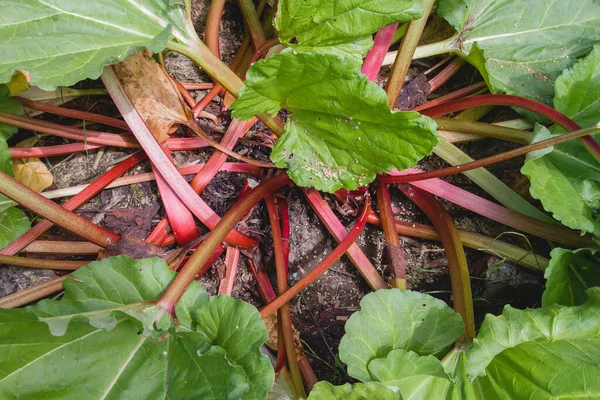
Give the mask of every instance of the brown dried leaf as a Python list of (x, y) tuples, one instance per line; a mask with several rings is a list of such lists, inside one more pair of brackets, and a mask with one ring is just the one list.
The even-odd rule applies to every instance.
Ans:
[(159, 64), (147, 58), (144, 52), (140, 52), (127, 58), (114, 66), (121, 83), (150, 130), (159, 143), (165, 141), (171, 133), (175, 132), (179, 124), (183, 124), (189, 121), (191, 112), (175, 86), (165, 71), (161, 68)]
[[(28, 158), (26, 159), (14, 159), (12, 168), (15, 178), (20, 182), (35, 191), (41, 192), (53, 184), (53, 176), (45, 164), (38, 158)], [(17, 144), (15, 147), (22, 148), (32, 147), (37, 142), (38, 138), (32, 137)]]

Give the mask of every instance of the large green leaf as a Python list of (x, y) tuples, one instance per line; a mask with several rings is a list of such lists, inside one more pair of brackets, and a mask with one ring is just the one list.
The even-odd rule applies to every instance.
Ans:
[(419, 381), (428, 376), (449, 380), (449, 376), (445, 371), (440, 361), (435, 357), (431, 355), (425, 356), (420, 356), (413, 352), (400, 349), (390, 351), (385, 358), (378, 358), (371, 361), (368, 366), (369, 371), (374, 380), (380, 382), (397, 387), (402, 389), (405, 384), (410, 380)]
[[(180, 325), (168, 316), (161, 316), (160, 310), (150, 302), (160, 296), (175, 274), (159, 259), (134, 260), (120, 256), (92, 263), (73, 274), (73, 279), (65, 281), (65, 295), (62, 301), (45, 301), (26, 310), (0, 310), (0, 359), (9, 361), (0, 368), (0, 398), (11, 398), (132, 398), (231, 399), (264, 397), (273, 381), (273, 372), (268, 360), (259, 353), (260, 339), (266, 336), (266, 329), (255, 322), (260, 320), (257, 310), (249, 306), (240, 306), (241, 301), (224, 296), (208, 301), (204, 291), (197, 282), (192, 284), (176, 308)], [(209, 335), (214, 332), (236, 332), (236, 343), (233, 347), (220, 335)], [(209, 331), (200, 324), (211, 323)], [(227, 318), (206, 318), (225, 314)], [(245, 353), (241, 353), (236, 346), (245, 347)]]
[(587, 290), (588, 301), (580, 306), (568, 307), (556, 305), (539, 309), (519, 310), (506, 306), (501, 317), (487, 315), (478, 336), (468, 355), (467, 368), (468, 372), (487, 399), (525, 398), (531, 399), (582, 398), (600, 398), (600, 287)]
[(8, 82), (15, 70), (28, 70), (32, 76), (31, 84), (49, 90), (61, 85), (68, 86), (86, 78), (96, 78), (100, 76), (103, 65), (116, 63), (145, 47), (154, 52), (163, 50), (171, 33), (180, 38), (184, 36), (183, 20), (184, 12), (180, 2), (163, 0), (138, 0), (134, 1), (106, 0), (92, 2), (73, 0), (3, 0), (0, 18), (0, 52), (0, 82)]
[(278, 36), (282, 43), (294, 47), (297, 51), (339, 52), (338, 45), (343, 48), (342, 52), (354, 55), (362, 55), (374, 44), (369, 36), (384, 26), (397, 22), (402, 22), (416, 19), (422, 16), (424, 9), (419, 0), (342, 0), (323, 2), (319, 0), (283, 0), (278, 3), (278, 8), (274, 24), (278, 31)]
[(279, 167), (287, 167), (289, 176), (300, 186), (311, 186), (324, 191), (333, 192), (340, 188), (353, 189), (371, 182), (377, 173), (397, 168), (401, 170), (415, 165), (418, 160), (429, 154), (437, 142), (436, 125), (431, 119), (414, 112), (392, 112), (387, 105), (387, 99), (384, 90), (359, 73), (360, 63), (353, 59), (327, 55), (296, 53), (292, 50), (287, 50), (268, 59), (254, 63), (247, 75), (246, 87), (241, 91), (240, 98), (232, 104), (233, 116), (240, 119), (250, 119), (257, 113), (266, 112), (274, 116), (283, 105), (292, 114), (286, 123), (284, 135), (277, 141), (270, 158)]
[(495, 93), (505, 93), (523, 96), (551, 104), (554, 93), (554, 82), (564, 69), (572, 65), (574, 60), (587, 54), (600, 39), (600, 3), (596, 0), (561, 1), (551, 0), (439, 0), (438, 12), (460, 33), (454, 44), (455, 49), (465, 55), (486, 77), (491, 90)]
[(600, 286), (600, 261), (596, 254), (596, 250), (590, 249), (580, 249), (573, 251), (560, 248), (555, 248), (551, 253), (551, 258), (548, 266), (545, 271), (546, 285), (542, 298), (542, 306), (550, 306), (554, 304), (558, 304), (566, 306), (571, 306), (583, 304), (587, 298), (585, 291), (589, 288), (595, 286)]
[(402, 398), (400, 394), (392, 388), (386, 386), (382, 384), (374, 382), (350, 384), (349, 383), (339, 386), (335, 386), (325, 381), (321, 381), (316, 384), (310, 393), (308, 400), (368, 400), (372, 399), (383, 400), (401, 400)]
[(392, 350), (401, 349), (414, 352), (420, 355), (436, 355), (452, 344), (464, 331), (464, 325), (460, 315), (456, 313), (442, 301), (418, 292), (391, 289), (376, 291), (365, 296), (361, 301), (361, 311), (354, 313), (345, 325), (346, 333), (342, 339), (339, 348), (340, 359), (348, 365), (348, 375), (365, 382), (376, 380), (369, 371), (369, 366), (375, 359), (386, 359)]
[[(531, 195), (542, 202), (545, 209), (553, 214), (553, 216), (567, 226), (600, 236), (600, 165), (579, 141), (570, 141), (551, 148), (530, 153), (521, 172), (528, 176), (531, 182)], [(600, 73), (597, 68), (600, 61), (600, 46), (596, 46), (589, 55), (562, 74), (556, 81), (555, 108), (569, 117), (582, 126), (587, 128), (599, 122), (600, 104), (597, 94), (600, 90)], [(550, 137), (550, 132), (542, 127), (537, 127), (536, 141)], [(553, 129), (554, 134), (562, 131), (559, 129)]]

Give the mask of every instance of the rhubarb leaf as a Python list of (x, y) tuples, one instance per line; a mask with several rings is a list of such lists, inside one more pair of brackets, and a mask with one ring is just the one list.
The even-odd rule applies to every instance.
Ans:
[(370, 183), (378, 172), (385, 172), (395, 168), (402, 170), (414, 166), (418, 160), (430, 153), (437, 142), (436, 125), (431, 119), (414, 112), (393, 112), (388, 108), (385, 91), (360, 73), (360, 63), (353, 59), (327, 55), (295, 52), (289, 49), (268, 59), (254, 63), (247, 74), (246, 87), (242, 89), (240, 97), (231, 106), (233, 117), (246, 120), (261, 112), (275, 115), (282, 106), (292, 113), (286, 122), (284, 134), (277, 142), (270, 157), (277, 166), (288, 169), (288, 174), (299, 186), (310, 186), (332, 193), (341, 188), (352, 189)]
[(179, 39), (184, 38), (184, 11), (181, 2), (149, 0), (126, 1), (116, 0), (104, 0), (91, 3), (71, 0), (4, 0), (2, 4), (2, 14), (0, 18), (0, 37), (6, 38), (0, 42), (0, 82), (9, 81), (15, 70), (27, 70), (32, 76), (31, 84), (50, 91), (59, 85), (68, 86), (86, 78), (99, 78), (104, 65), (113, 64), (144, 48), (156, 53), (164, 49), (171, 33)]
[(464, 56), (480, 70), (485, 77), (492, 92), (518, 95), (551, 104), (554, 94), (554, 82), (563, 70), (571, 66), (576, 59), (586, 55), (600, 39), (600, 3), (596, 0), (563, 1), (543, 0), (515, 1), (511, 0), (439, 0), (438, 11), (460, 34), (452, 44), (455, 50)]
[(487, 315), (472, 348), (468, 353), (467, 370), (470, 376), (488, 399), (526, 398), (532, 399), (581, 398), (600, 398), (600, 327), (600, 287), (587, 290), (588, 300), (584, 305), (569, 307), (555, 305), (546, 308), (519, 310), (506, 306), (501, 317)]
[(400, 349), (413, 352), (419, 355), (437, 355), (453, 343), (464, 331), (464, 325), (460, 315), (456, 313), (442, 301), (418, 292), (391, 289), (376, 291), (365, 296), (361, 301), (361, 310), (353, 314), (346, 323), (346, 333), (342, 339), (339, 348), (340, 359), (348, 366), (348, 375), (365, 382), (376, 380), (369, 371), (369, 364), (378, 359), (386, 359), (393, 350)]
[[(533, 197), (540, 200), (545, 210), (551, 212), (555, 218), (570, 228), (577, 229), (594, 234), (595, 238), (600, 238), (600, 164), (579, 141), (570, 141), (550, 148), (528, 154), (522, 173), (528, 176), (531, 182), (530, 192)], [(600, 45), (597, 45), (589, 55), (564, 72), (556, 81), (555, 108), (569, 117), (584, 128), (592, 126), (598, 122), (600, 110), (600, 103), (597, 94), (600, 90)], [(542, 127), (538, 127), (536, 142), (550, 137), (550, 132)], [(562, 133), (562, 129), (556, 127), (551, 130), (553, 134)]]
[(554, 304), (558, 304), (566, 306), (572, 306), (584, 304), (588, 296), (584, 292), (589, 288), (595, 286), (600, 286), (600, 261), (596, 255), (596, 250), (590, 249), (580, 249), (573, 251), (560, 248), (555, 248), (551, 253), (551, 258), (548, 266), (545, 272), (546, 286), (542, 298), (542, 307), (550, 306)]
[(0, 310), (0, 359), (7, 361), (0, 372), (0, 398), (13, 398), (17, 395), (28, 398), (200, 398), (215, 399), (264, 398), (273, 383), (273, 372), (269, 360), (261, 354), (259, 348), (266, 337), (266, 331), (255, 308), (236, 299), (224, 296), (210, 299), (198, 283), (192, 283), (176, 307), (179, 324), (151, 302), (161, 295), (175, 275), (161, 259), (133, 260), (122, 255), (94, 262), (73, 273), (72, 278), (65, 281), (65, 295), (61, 301), (47, 300), (25, 310)]
[(357, 383), (353, 384), (347, 383), (340, 386), (335, 386), (325, 380), (317, 383), (311, 391), (307, 400), (365, 400), (369, 399), (386, 400), (402, 400), (401, 395), (394, 388), (388, 387), (382, 384), (374, 382), (364, 383)]
[(235, 365), (240, 366), (245, 372), (250, 386), (245, 398), (249, 400), (257, 399), (264, 399), (266, 395), (273, 385), (275, 377), (269, 359), (262, 354), (259, 349), (262, 344), (266, 342), (268, 335), (263, 322), (255, 307), (249, 304), (225, 295), (221, 295), (208, 298), (208, 303), (198, 311), (197, 330), (203, 334), (212, 345), (210, 351), (217, 347), (226, 351), (227, 359)]
[(2, 249), (25, 233), (30, 229), (30, 223), (28, 218), (23, 211), (13, 206), (9, 206), (0, 210), (0, 249)]
[[(570, 141), (550, 148), (537, 151), (528, 154), (521, 172), (528, 177), (531, 183), (530, 192), (533, 197), (541, 201), (545, 210), (552, 213), (555, 218), (568, 227), (591, 233), (598, 238), (600, 234), (600, 165), (579, 141)], [(552, 137), (547, 128), (537, 125), (534, 141), (540, 141)]]
[[(425, 12), (420, 0), (339, 0), (328, 2), (323, 2), (319, 0), (281, 0), (278, 4), (274, 25), (277, 30), (280, 41), (284, 44), (302, 50), (311, 47), (315, 48), (344, 45), (354, 42), (359, 45), (354, 47), (355, 54), (362, 55), (372, 46), (372, 41), (356, 40), (369, 36), (381, 28), (396, 22), (403, 22), (420, 18)], [(344, 51), (349, 52), (347, 46)]]

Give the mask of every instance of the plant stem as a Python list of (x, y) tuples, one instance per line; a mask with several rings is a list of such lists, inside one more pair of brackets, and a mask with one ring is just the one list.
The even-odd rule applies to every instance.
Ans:
[(514, 142), (526, 145), (531, 143), (532, 135), (530, 132), (525, 131), (501, 126), (497, 125), (471, 121), (465, 120), (460, 120), (449, 118), (435, 118), (435, 120), (438, 125), (438, 129), (470, 133), (474, 133), (485, 136)]
[(90, 143), (128, 148), (139, 148), (139, 145), (131, 135), (112, 134), (99, 132), (91, 130), (84, 130), (65, 126), (49, 122), (21, 116), (14, 114), (0, 111), (0, 122), (20, 128), (31, 130), (74, 140), (83, 141)]
[(388, 104), (391, 109), (394, 109), (405, 79), (423, 30), (426, 24), (435, 0), (422, 0), (425, 11), (421, 18), (410, 22), (406, 33), (404, 37), (399, 51), (396, 56), (392, 70), (387, 82), (386, 89), (388, 100)]
[(423, 110), (455, 100), (472, 94), (478, 91), (487, 87), (486, 83), (483, 81), (460, 89), (434, 99), (412, 109), (412, 111), (419, 111)]
[[(143, 173), (117, 179), (106, 187), (108, 189), (118, 187), (155, 180), (154, 173)], [(225, 163), (220, 170), (236, 173), (244, 173), (258, 176), (260, 173), (260, 168), (251, 165), (240, 163)], [(51, 199), (71, 196), (75, 195), (85, 189), (89, 184), (81, 185), (40, 193), (45, 197)], [(195, 174), (206, 164), (196, 164), (194, 165), (176, 169), (183, 175)]]
[(124, 121), (114, 118), (98, 114), (82, 111), (69, 109), (35, 101), (20, 97), (15, 97), (16, 100), (20, 102), (24, 106), (36, 110), (45, 112), (57, 115), (99, 123), (104, 125), (111, 126), (126, 130), (130, 129)]
[(0, 264), (13, 265), (22, 267), (58, 270), (76, 270), (85, 265), (89, 264), (91, 261), (78, 261), (56, 260), (50, 260), (4, 255), (0, 255)]
[[(210, 208), (192, 189), (163, 152), (122, 87), (112, 67), (108, 66), (103, 69), (102, 79), (113, 100), (139, 142), (151, 161), (165, 180), (181, 200), (189, 209), (199, 219), (211, 230), (216, 226), (220, 219)], [(226, 239), (229, 243), (245, 248), (254, 246), (256, 241), (233, 230)]]
[[(265, 201), (270, 220), (273, 240), (273, 246), (277, 278), (278, 294), (285, 292), (288, 288), (285, 254), (282, 237), (281, 224), (277, 208), (272, 195), (265, 196)], [(302, 398), (306, 397), (297, 357), (291, 318), (289, 303), (285, 303), (278, 311), (278, 319), (279, 323), (282, 328), (283, 337), (290, 373), (297, 392)]]
[(391, 286), (395, 288), (405, 290), (407, 289), (406, 276), (406, 257), (402, 248), (394, 220), (390, 195), (387, 184), (380, 182), (377, 188), (377, 202), (381, 217), (381, 221), (387, 246), (387, 253), (391, 278)]
[(90, 242), (59, 241), (35, 240), (22, 249), (22, 252), (27, 253), (50, 253), (54, 254), (83, 255), (97, 255), (102, 248), (99, 246)]
[[(346, 229), (335, 215), (331, 209), (327, 204), (318, 191), (309, 189), (304, 189), (304, 193), (314, 211), (330, 233), (339, 244), (348, 234)], [(348, 248), (348, 256), (352, 262), (373, 290), (384, 289), (390, 288), (388, 285), (356, 243), (351, 243)]]
[(267, 194), (277, 189), (290, 183), (290, 179), (284, 174), (280, 174), (268, 179), (252, 190), (248, 194), (238, 201), (211, 231), (202, 243), (190, 258), (183, 268), (169, 286), (157, 304), (162, 308), (169, 312), (173, 312), (175, 306), (185, 291), (187, 287), (224, 238), (229, 234), (240, 219), (247, 213)]
[(49, 157), (65, 155), (81, 152), (85, 152), (95, 150), (105, 146), (98, 144), (90, 144), (83, 142), (78, 142), (76, 143), (72, 143), (61, 145), (37, 147), (23, 148), (10, 148), (12, 158), (28, 158)]
[[(159, 168), (152, 162), (152, 168), (155, 173), (156, 182), (169, 223), (179, 246), (184, 246), (193, 241), (199, 237), (198, 230), (196, 226), (194, 218), (192, 214), (171, 188), (168, 182), (163, 178), (161, 174), (156, 172)], [(169, 161), (173, 165), (173, 159), (165, 143), (159, 145)]]
[(0, 172), (0, 192), (23, 206), (55, 223), (60, 226), (77, 234), (86, 239), (103, 247), (110, 247), (120, 240), (120, 236), (93, 223), (78, 215), (67, 210), (47, 199), (3, 172)]
[(367, 54), (362, 66), (361, 72), (368, 77), (368, 79), (372, 81), (376, 80), (386, 54), (389, 48), (399, 23), (395, 23), (382, 28), (376, 33), (374, 40), (374, 44), (371, 50)]
[[(505, 258), (520, 265), (535, 271), (542, 271), (548, 266), (549, 260), (546, 258), (516, 246), (498, 240), (474, 233), (465, 231), (458, 230), (459, 237), (464, 246), (490, 254)], [(410, 236), (428, 240), (440, 240), (440, 237), (435, 230), (431, 226), (396, 220), (394, 221), (399, 235)], [(371, 213), (368, 218), (368, 223), (381, 226), (380, 218), (375, 213)]]
[(212, 83), (181, 83), (183, 87), (187, 90), (208, 90), (212, 89), (215, 85)]
[[(594, 247), (594, 242), (589, 235), (581, 236), (578, 232), (557, 224), (545, 222), (511, 210), (459, 188), (438, 178), (431, 179), (413, 182), (411, 184), (432, 194), (447, 200), (488, 218), (513, 228), (542, 238), (578, 248), (583, 247)], [(394, 172), (391, 174), (400, 174), (413, 173), (420, 170), (414, 169), (410, 169), (400, 172), (402, 173)]]
[[(501, 204), (513, 210), (537, 219), (548, 222), (555, 222), (549, 217), (543, 213), (514, 191), (490, 172), (484, 169), (478, 169), (465, 172), (465, 175), (484, 190)], [(452, 165), (462, 164), (474, 161), (473, 159), (443, 138), (440, 137), (438, 144), (434, 149), (434, 153), (447, 162)]]
[(205, 27), (204, 40), (207, 46), (217, 58), (220, 58), (219, 41), (219, 35), (221, 23), (221, 18), (224, 10), (225, 0), (211, 0), (209, 8)]
[(248, 28), (249, 35), (252, 41), (254, 49), (258, 50), (266, 40), (264, 32), (259, 17), (252, 0), (238, 0), (245, 21)]
[[(193, 40), (193, 41), (183, 44), (170, 41), (167, 46), (168, 50), (176, 51), (186, 56), (200, 66), (214, 79), (235, 97), (239, 97), (239, 91), (244, 85), (241, 79), (222, 62), (199, 40)], [(272, 131), (278, 136), (283, 135), (283, 123), (279, 120), (272, 118), (265, 113), (261, 113), (256, 116)]]
[[(438, 116), (472, 107), (489, 105), (498, 106), (509, 106), (524, 109), (533, 112), (546, 118), (557, 124), (568, 131), (576, 131), (581, 129), (581, 127), (563, 114), (552, 108), (542, 103), (518, 96), (497, 94), (488, 94), (486, 95), (476, 96), (452, 102), (425, 110), (422, 114), (430, 116)], [(600, 163), (600, 144), (588, 136), (581, 139), (585, 147), (594, 157)]]
[(68, 275), (62, 277), (53, 279), (38, 285), (28, 288), (24, 290), (4, 297), (0, 299), (0, 308), (9, 309), (18, 308), (41, 299), (49, 295), (62, 290), (63, 289), (62, 282), (70, 276)]
[(226, 270), (224, 278), (221, 280), (218, 291), (218, 294), (225, 294), (231, 296), (235, 279), (237, 273), (240, 254), (240, 250), (234, 247), (228, 246), (226, 251), (225, 262)]
[(348, 249), (356, 240), (364, 228), (370, 211), (370, 200), (366, 199), (364, 207), (355, 224), (348, 234), (334, 250), (320, 263), (289, 289), (281, 294), (273, 301), (260, 310), (260, 314), (263, 319), (280, 308), (282, 306), (287, 303), (295, 296), (311, 284), (330, 268), (337, 260), (339, 260)]
[(461, 58), (455, 58), (452, 62), (445, 67), (441, 72), (429, 81), (430, 87), (430, 94), (436, 90), (458, 72), (461, 67), (465, 64), (465, 60)]
[(478, 160), (467, 163), (454, 166), (426, 172), (401, 176), (387, 177), (382, 177), (381, 180), (388, 183), (412, 182), (416, 181), (443, 177), (487, 166), (514, 158), (535, 151), (588, 135), (600, 129), (600, 127), (592, 127), (590, 128), (582, 129), (524, 146)]
[(400, 190), (422, 210), (432, 222), (440, 237), (445, 251), (448, 262), (451, 280), (454, 309), (461, 315), (465, 324), (465, 333), (463, 339), (467, 343), (472, 341), (475, 336), (475, 332), (474, 311), (473, 306), (469, 272), (466, 258), (463, 247), (459, 238), (458, 233), (450, 216), (445, 208), (430, 194), (418, 188), (402, 184), (399, 186)]
[[(139, 164), (147, 158), (144, 153), (138, 153), (129, 157), (102, 175), (74, 197), (66, 202), (61, 208), (72, 212), (88, 201), (109, 185), (114, 180)], [(0, 251), (0, 254), (13, 255), (17, 253), (34, 240), (53, 226), (52, 222), (46, 219), (40, 222), (36, 225)]]
[[(456, 39), (456, 35), (452, 37), (438, 42), (420, 46), (416, 47), (412, 60), (425, 58), (454, 52), (454, 48), (451, 43)], [(386, 57), (384, 58), (383, 65), (389, 65), (393, 64), (397, 56), (398, 51), (393, 51), (387, 53)]]

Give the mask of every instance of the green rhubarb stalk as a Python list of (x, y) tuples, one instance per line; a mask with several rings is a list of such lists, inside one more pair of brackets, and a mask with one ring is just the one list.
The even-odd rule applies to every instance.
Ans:
[(117, 234), (99, 226), (84, 218), (65, 209), (34, 191), (3, 172), (0, 172), (0, 192), (25, 207), (58, 225), (96, 244), (106, 248), (111, 246), (119, 241), (120, 236)]

